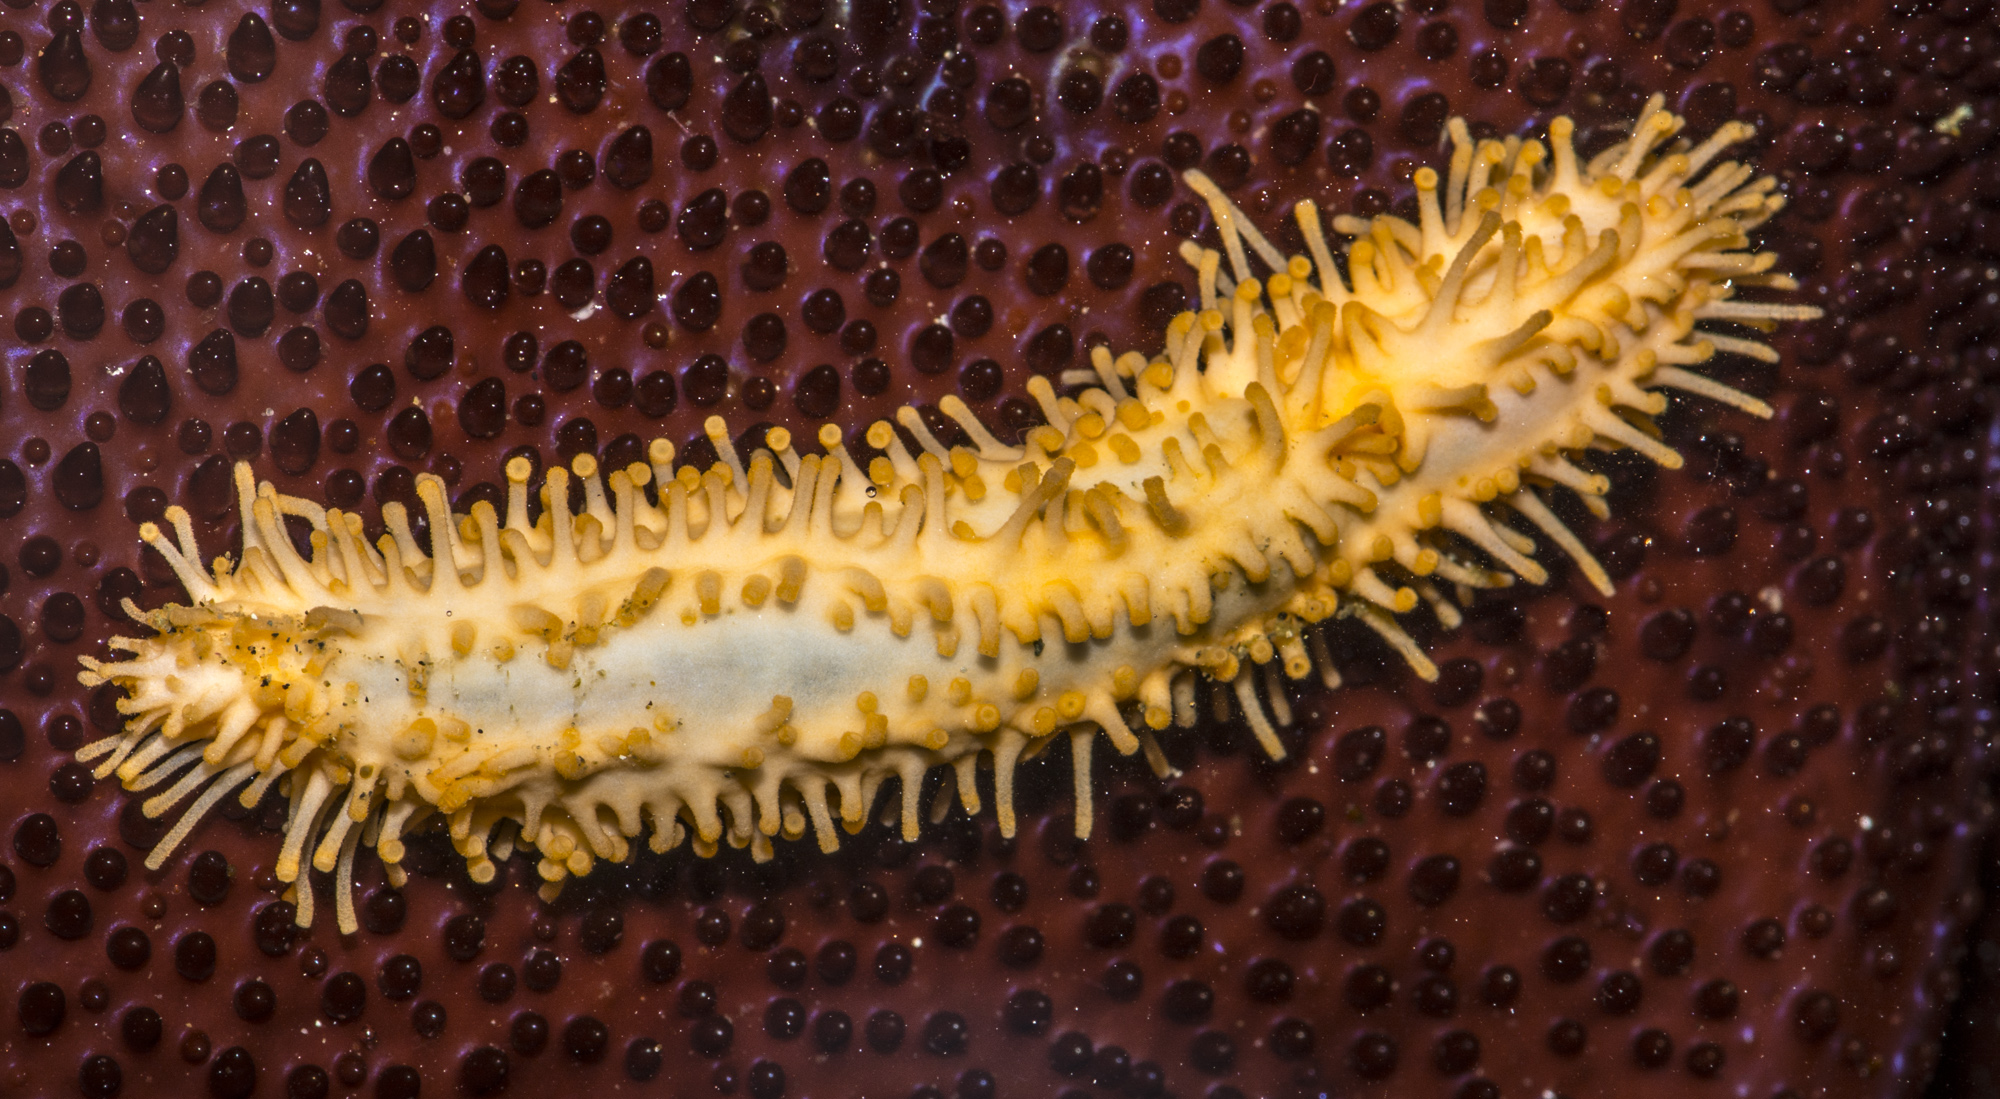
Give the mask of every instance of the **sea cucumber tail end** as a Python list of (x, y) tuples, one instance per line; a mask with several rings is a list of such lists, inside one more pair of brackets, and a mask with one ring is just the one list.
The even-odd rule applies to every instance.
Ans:
[(1474, 140), (1463, 120), (1451, 121), (1448, 177), (1426, 167), (1416, 172), (1418, 219), (1335, 217), (1331, 228), (1353, 239), (1338, 262), (1315, 204), (1300, 202), (1293, 213), (1308, 254), (1286, 256), (1206, 177), (1190, 171), (1187, 183), (1208, 202), (1223, 249), (1181, 245), (1200, 285), (1200, 312), (1176, 320), (1167, 342), (1202, 332), (1205, 386), (1219, 396), (1243, 395), (1272, 379), (1288, 436), (1308, 440), (1381, 504), (1365, 512), (1344, 512), (1329, 587), (1427, 678), (1436, 671), (1395, 617), (1427, 602), (1449, 628), (1458, 618), (1444, 590), (1547, 579), (1530, 539), (1500, 519), (1509, 512), (1575, 560), (1584, 579), (1608, 596), (1611, 578), (1539, 495), (1561, 486), (1601, 517), (1609, 482), (1571, 460), (1589, 448), (1631, 449), (1670, 469), (1682, 463), (1652, 425), (1671, 388), (1768, 418), (1768, 403), (1691, 369), (1721, 351), (1776, 363), (1778, 352), (1758, 337), (1780, 322), (1817, 318), (1818, 308), (1764, 299), (1797, 290), (1796, 281), (1774, 271), (1775, 254), (1749, 250), (1749, 234), (1784, 205), (1773, 178), (1718, 156), (1754, 133), (1745, 123), (1727, 122), (1697, 145), (1679, 137), (1684, 123), (1655, 96), (1626, 139), (1582, 163), (1566, 116), (1550, 123), (1546, 139)]

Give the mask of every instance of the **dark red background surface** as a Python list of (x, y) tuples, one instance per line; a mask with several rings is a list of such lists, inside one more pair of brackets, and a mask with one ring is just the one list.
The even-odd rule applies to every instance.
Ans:
[[(1116, 1094), (1281, 1094), (1858, 1096), (1914, 1093), (1941, 1059), (1947, 1006), (1973, 975), (1938, 1095), (1991, 1095), (1990, 947), (1961, 966), (1962, 927), (1975, 916), (1994, 652), (1989, 619), (1991, 385), (2000, 374), (2000, 162), (1993, 154), (2000, 57), (1991, 4), (1484, 0), (1313, 7), (1166, 0), (1133, 8), (663, 4), (653, 50), (633, 9), (526, 0), (509, 15), (446, 5), (6, 3), (0, 30), (0, 198), (19, 250), (0, 257), (7, 385), (0, 397), (0, 708), (1, 760), (0, 1092), (106, 1095), (113, 1058), (124, 1094), (320, 1094), (433, 1095), (489, 1083), (504, 1056), (509, 1088), (821, 1096)], [(1665, 474), (1613, 455), (1615, 520), (1579, 523), (1621, 581), (1609, 602), (1574, 580), (1479, 601), (1459, 632), (1417, 622), (1448, 681), (1419, 684), (1362, 630), (1333, 631), (1347, 688), (1299, 693), (1290, 762), (1265, 765), (1237, 721), (1214, 717), (1168, 746), (1188, 773), (1174, 785), (1099, 753), (1100, 834), (1071, 843), (1066, 753), (1029, 765), (1021, 836), (957, 814), (910, 846), (871, 830), (830, 859), (796, 846), (765, 867), (679, 852), (607, 869), (544, 906), (518, 859), (495, 888), (471, 887), (441, 843), (400, 893), (363, 859), (364, 931), (283, 936), (270, 873), (282, 803), (209, 824), (158, 874), (139, 867), (153, 834), (129, 797), (66, 763), (106, 717), (71, 675), (117, 628), (116, 597), (172, 598), (132, 530), (170, 501), (198, 512), (210, 553), (228, 547), (227, 464), (242, 455), (283, 489), (373, 511), (427, 469), (479, 494), (512, 448), (630, 461), (652, 436), (698, 440), (701, 420), (850, 428), (956, 390), (1002, 431), (1033, 421), (1024, 379), (1077, 364), (1091, 341), (1146, 349), (1188, 280), (1174, 249), (1207, 215), (1141, 181), (1199, 163), (1268, 229), (1297, 198), (1365, 215), (1403, 202), (1448, 113), (1491, 133), (1528, 133), (1563, 112), (1601, 143), (1657, 89), (1700, 136), (1731, 116), (1758, 124), (1750, 154), (1781, 177), (1793, 207), (1761, 235), (1829, 317), (1780, 334), (1781, 367), (1720, 360), (1713, 369), (1781, 408), (1771, 425), (1680, 401), (1664, 425), (1691, 468)], [(570, 227), (593, 213), (611, 226), (591, 284), (608, 308), (607, 277), (644, 255), (663, 301), (637, 318), (573, 312), (518, 283), (496, 309), (464, 290), (462, 270), (488, 244), (553, 270), (580, 256)], [(521, 225), (515, 187), (576, 149), (595, 166), (545, 229)], [(185, 114), (166, 135), (135, 128), (135, 88), (182, 50)], [(199, 216), (204, 182), (224, 163), (256, 169), (267, 147), (276, 167), (242, 183), (245, 221), (218, 233)], [(498, 143), (502, 61), (520, 54), (539, 72), (520, 143)], [(651, 179), (627, 191), (601, 173), (611, 141), (638, 124), (653, 138)], [(123, 244), (156, 206), (175, 209), (177, 255), (155, 276)], [(436, 91), (470, 28), (484, 100), (453, 119)], [(647, 68), (675, 51), (689, 59), (690, 96), (669, 115), (648, 95)], [(490, 155), (507, 168), (500, 202), (453, 210), (468, 165)], [(389, 257), (428, 225), (437, 278), (405, 291)], [(305, 100), (337, 105), (357, 64), (372, 75), (367, 108), (317, 129)], [(189, 353), (215, 330), (234, 330), (234, 385)], [(251, 277), (294, 292), (310, 271), (319, 300), (280, 300), (260, 326)], [(406, 56), (422, 81), (406, 104), (385, 99), (384, 58)], [(782, 243), (788, 275), (771, 289), (745, 269), (760, 243)], [(366, 333), (349, 340), (350, 307), (326, 304), (352, 279), (372, 303)], [(1534, 850), (1539, 884), (1500, 889), (1493, 864)], [(144, 933), (151, 959), (121, 970), (106, 949), (121, 928)], [(589, 81), (557, 74), (594, 41), (607, 75), (599, 102)], [(339, 228), (365, 216), (381, 238), (372, 257), (344, 254)], [(139, 298), (157, 301), (163, 329), (143, 344), (122, 323)], [(827, 162), (824, 206), (785, 182), (810, 157)], [(101, 160), (102, 207), (64, 178), (82, 154)], [(122, 1030), (140, 1006), (162, 1018), (158, 1047), (135, 1049)], [(1338, 745), (1372, 723), (1386, 730), (1373, 770)], [(817, 1020), (843, 1012), (854, 1032), (841, 1052), (820, 1052)], [(399, 172), (367, 170), (396, 137), (427, 153)], [(236, 90), (234, 122), (198, 108), (214, 81)], [(1645, 732), (1663, 746), (1649, 778), (1625, 782)], [(903, 1021), (893, 1053), (869, 1048), (876, 1012)], [(648, 944), (675, 943), (678, 971), (645, 973)], [(1489, 1005), (1499, 966), (1519, 973), (1518, 998)], [(226, 48), (247, 12), (274, 28), (266, 64), (253, 26)], [(847, 980), (815, 961), (843, 943), (857, 960)], [(705, 328), (699, 271), (713, 275), (721, 310)], [(1139, 72), (1158, 78), (1159, 109), (1122, 85)], [(1129, 999), (1106, 989), (1114, 964), (1140, 974)], [(189, 291), (199, 271), (219, 276), (220, 304)], [(168, 391), (129, 380), (152, 354)], [(644, 200), (668, 204), (663, 232), (641, 225)], [(517, 332), (535, 335), (534, 358), (507, 358)], [(328, 181), (319, 218), (309, 157)], [(515, 1041), (541, 1017), (546, 1047)]]

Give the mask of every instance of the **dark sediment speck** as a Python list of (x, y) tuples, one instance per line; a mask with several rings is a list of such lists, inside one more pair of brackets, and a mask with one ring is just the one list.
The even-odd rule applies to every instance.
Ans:
[(640, 187), (651, 179), (654, 171), (654, 149), (651, 131), (646, 126), (638, 125), (621, 132), (607, 147), (603, 159), (603, 175), (615, 186), (623, 190), (630, 190)]
[(277, 47), (268, 24), (258, 15), (251, 13), (242, 17), (225, 44), (224, 55), (230, 74), (238, 81), (247, 84), (255, 84), (267, 79), (275, 72), (277, 65)]
[(394, 201), (407, 197), (413, 192), (416, 181), (416, 161), (408, 141), (399, 136), (391, 139), (379, 148), (369, 159), (366, 171), (366, 179), (372, 191), (383, 200)]
[(102, 160), (96, 152), (86, 151), (68, 160), (55, 176), (53, 193), (59, 208), (73, 216), (82, 216), (97, 213), (103, 208), (105, 199)]
[(327, 222), (333, 212), (330, 184), (324, 167), (317, 159), (308, 158), (300, 163), (284, 189), (282, 207), (285, 217), (296, 227), (307, 230), (318, 228)]
[(163, 60), (140, 81), (131, 96), (131, 109), (135, 122), (143, 129), (156, 134), (168, 134), (178, 126), (185, 112), (185, 102), (179, 67), (170, 60)]
[(405, 237), (395, 248), (390, 258), (390, 273), (397, 285), (408, 294), (420, 293), (434, 281), (437, 273), (437, 255), (433, 238), (427, 230), (418, 229)]
[(481, 249), (468, 263), (461, 277), (461, 290), (468, 301), (476, 307), (493, 311), (503, 306), (509, 296), (510, 278), (509, 260), (504, 249), (496, 244)]
[(57, 465), (52, 482), (53, 491), (59, 503), (73, 511), (91, 510), (102, 501), (105, 489), (102, 455), (96, 443), (84, 442), (67, 452)]
[(204, 181), (197, 198), (197, 216), (204, 227), (217, 234), (229, 234), (241, 225), (248, 215), (248, 207), (239, 170), (232, 164), (224, 163), (217, 166)]
[(470, 50), (460, 50), (441, 68), (433, 80), (431, 88), (431, 101), (436, 110), (447, 119), (464, 119), (483, 103), (486, 91), (484, 72), (478, 55)]
[(146, 425), (157, 425), (165, 420), (172, 406), (172, 390), (163, 365), (157, 357), (147, 355), (138, 360), (120, 383), (117, 398), (120, 411), (135, 423)]

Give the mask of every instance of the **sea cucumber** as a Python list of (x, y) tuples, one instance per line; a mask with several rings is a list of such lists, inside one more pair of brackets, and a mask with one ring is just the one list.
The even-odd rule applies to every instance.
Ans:
[[(925, 772), (949, 764), (966, 809), (979, 810), (978, 760), (990, 755), (1000, 829), (1011, 835), (1013, 767), (1066, 733), (1076, 760), (1077, 833), (1091, 829), (1088, 756), (1097, 735), (1166, 769), (1152, 732), (1189, 715), (1193, 675), (1230, 683), (1266, 753), (1282, 756), (1283, 676), (1331, 673), (1314, 625), (1334, 614), (1358, 615), (1427, 676), (1435, 670), (1395, 617), (1426, 603), (1451, 625), (1454, 590), (1545, 579), (1532, 539), (1497, 518), (1504, 504), (1608, 591), (1609, 579), (1534, 490), (1560, 485), (1600, 512), (1606, 483), (1565, 456), (1588, 447), (1629, 447), (1669, 467), (1680, 459), (1648, 431), (1672, 387), (1768, 416), (1764, 403), (1688, 369), (1721, 350), (1771, 360), (1776, 352), (1749, 337), (1696, 329), (1700, 321), (1756, 329), (1815, 310), (1735, 298), (1738, 288), (1795, 289), (1746, 235), (1782, 205), (1771, 179), (1717, 155), (1750, 132), (1734, 122), (1693, 146), (1656, 96), (1626, 141), (1580, 164), (1564, 118), (1539, 140), (1477, 141), (1455, 120), (1448, 174), (1416, 173), (1420, 220), (1336, 218), (1331, 228), (1356, 238), (1338, 263), (1311, 203), (1295, 211), (1309, 255), (1285, 257), (1199, 172), (1185, 178), (1210, 204), (1224, 252), (1182, 245), (1199, 274), (1203, 309), (1174, 319), (1161, 358), (1094, 352), (1095, 381), (1064, 397), (1039, 377), (1029, 386), (1049, 421), (1011, 448), (951, 398), (942, 406), (971, 442), (946, 448), (911, 408), (899, 417), (917, 452), (886, 422), (866, 432), (876, 456), (863, 469), (832, 427), (819, 433), (824, 454), (801, 454), (781, 429), (745, 461), (717, 418), (707, 428), (722, 460), (705, 472), (673, 467), (673, 445), (656, 440), (649, 462), (603, 475), (587, 454), (571, 464), (585, 503), (573, 513), (569, 472), (551, 469), (533, 522), (526, 460), (509, 462), (506, 517), (483, 503), (454, 516), (436, 478), (419, 481), (434, 558), (399, 504), (382, 509), (389, 534), (370, 547), (357, 516), (280, 494), (237, 466), (242, 552), (205, 568), (185, 511), (140, 529), (184, 583), (191, 603), (140, 613), (153, 635), (113, 640), (130, 659), (83, 662), (82, 683), (124, 687), (127, 728), (78, 752), (164, 813), (193, 797), (147, 862), (156, 868), (222, 798), (286, 782), (292, 810), (277, 868), (305, 925), (314, 917), (305, 864), (334, 875), (338, 927), (353, 930), (352, 862), (365, 842), (398, 880), (405, 831), (435, 812), (480, 881), (517, 847), (537, 849), (546, 891), (632, 845), (752, 846), (813, 832), (824, 849), (863, 823), (887, 779), (900, 778), (902, 830), (916, 835)], [(311, 524), (310, 551), (295, 548), (287, 517)]]

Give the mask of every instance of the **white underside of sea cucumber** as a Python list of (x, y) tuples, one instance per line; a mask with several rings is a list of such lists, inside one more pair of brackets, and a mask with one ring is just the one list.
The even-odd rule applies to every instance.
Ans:
[[(1174, 320), (1159, 359), (1099, 352), (1075, 397), (1030, 384), (1050, 421), (1016, 448), (1000, 444), (953, 398), (942, 405), (972, 443), (947, 449), (913, 412), (870, 429), (866, 470), (827, 427), (818, 454), (801, 454), (780, 429), (746, 463), (717, 419), (708, 426), (722, 460), (706, 472), (672, 466), (672, 444), (655, 442), (648, 463), (602, 475), (588, 455), (572, 463), (587, 503), (572, 514), (568, 471), (551, 469), (533, 523), (525, 459), (508, 465), (509, 507), (451, 515), (439, 481), (419, 479), (435, 558), (421, 548), (400, 505), (382, 509), (389, 534), (369, 546), (358, 517), (280, 494), (239, 465), (242, 551), (204, 567), (185, 511), (141, 530), (185, 584), (190, 602), (142, 615), (152, 635), (113, 641), (130, 659), (84, 662), (83, 683), (123, 686), (127, 728), (78, 752), (164, 813), (193, 799), (148, 861), (157, 867), (225, 795), (251, 803), (281, 781), (292, 808), (277, 869), (307, 924), (314, 904), (305, 865), (334, 876), (338, 927), (352, 932), (354, 856), (366, 844), (398, 881), (405, 832), (438, 814), (478, 880), (517, 849), (534, 848), (548, 890), (646, 836), (657, 850), (689, 838), (703, 852), (813, 834), (824, 848), (866, 823), (886, 781), (899, 779), (902, 830), (917, 834), (925, 773), (949, 765), (967, 811), (980, 810), (979, 762), (990, 758), (1000, 826), (1011, 835), (1014, 765), (1065, 734), (1076, 757), (1077, 832), (1090, 831), (1089, 754), (1098, 735), (1167, 769), (1152, 732), (1190, 716), (1194, 675), (1230, 683), (1265, 751), (1282, 756), (1283, 676), (1332, 675), (1314, 624), (1336, 614), (1359, 615), (1427, 676), (1435, 669), (1395, 618), (1426, 601), (1449, 626), (1465, 589), (1547, 577), (1509, 513), (1571, 555), (1599, 588), (1610, 581), (1538, 495), (1560, 485), (1600, 511), (1605, 482), (1568, 460), (1585, 447), (1627, 447), (1678, 465), (1649, 429), (1672, 387), (1769, 415), (1762, 402), (1687, 370), (1720, 349), (1773, 358), (1755, 339), (1697, 331), (1703, 320), (1760, 329), (1813, 310), (1735, 300), (1737, 287), (1795, 288), (1745, 236), (1780, 206), (1769, 179), (1714, 157), (1748, 132), (1734, 123), (1693, 147), (1655, 99), (1626, 142), (1579, 165), (1565, 118), (1542, 141), (1475, 141), (1455, 121), (1449, 178), (1417, 173), (1421, 221), (1335, 219), (1355, 239), (1338, 265), (1311, 204), (1296, 211), (1311, 256), (1284, 257), (1202, 176), (1187, 177), (1213, 210), (1227, 255), (1186, 244), (1204, 307)], [(288, 515), (313, 526), (309, 557), (285, 533)]]

